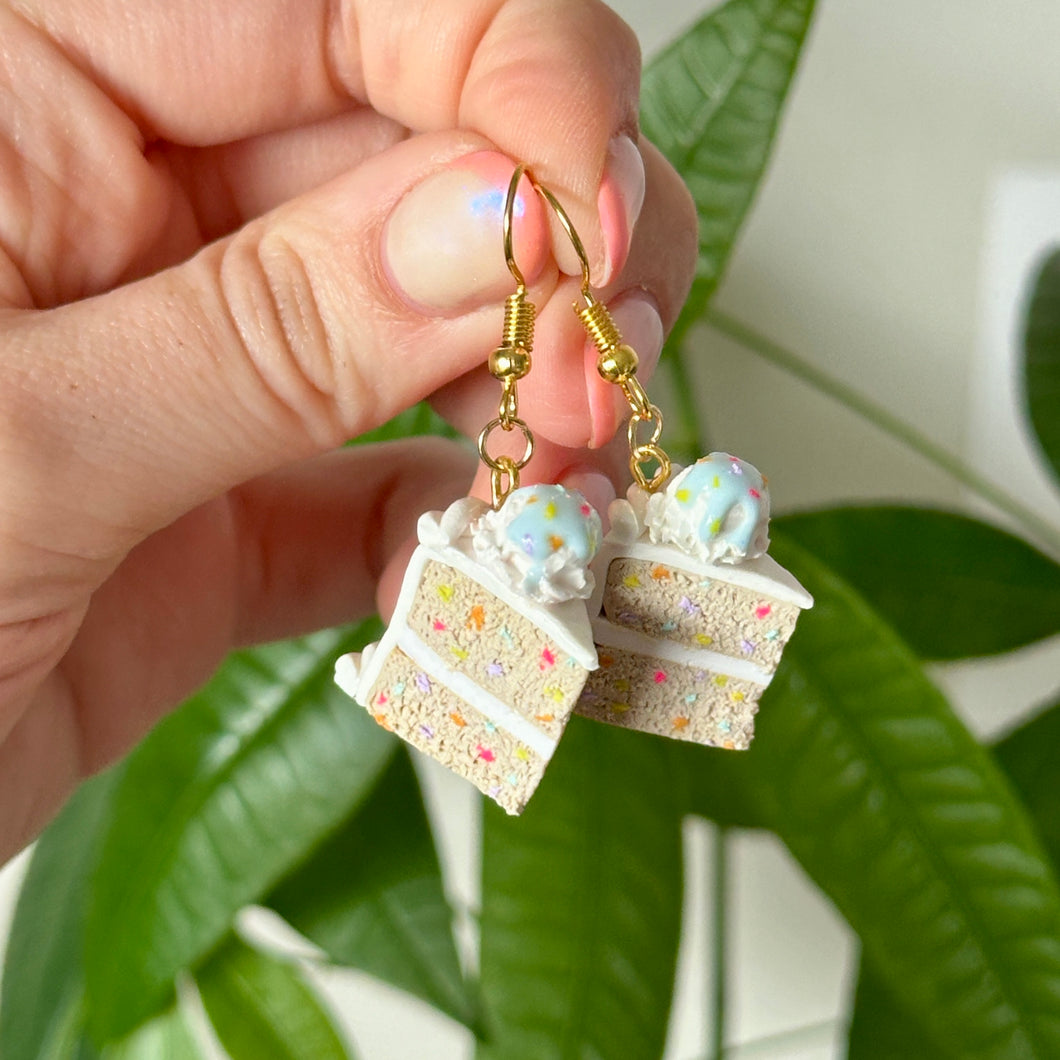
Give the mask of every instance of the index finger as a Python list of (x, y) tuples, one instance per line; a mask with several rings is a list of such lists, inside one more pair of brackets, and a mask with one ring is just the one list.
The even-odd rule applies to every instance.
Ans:
[[(600, 0), (231, 0), (226, 3), (180, 0), (164, 5), (144, 5), (137, 0), (73, 0), (59, 5), (42, 0), (9, 0), (14, 10), (43, 29), (134, 119), (144, 138), (198, 146), (227, 142), (300, 124), (358, 105), (367, 105), (417, 132), (461, 127), (481, 134), (511, 157), (523, 160), (562, 194), (598, 266), (605, 258), (598, 217), (602, 211), (610, 229), (608, 257), (619, 257), (637, 208), (638, 156), (618, 141), (636, 136), (640, 57), (634, 33)], [(608, 274), (621, 264), (609, 259)]]

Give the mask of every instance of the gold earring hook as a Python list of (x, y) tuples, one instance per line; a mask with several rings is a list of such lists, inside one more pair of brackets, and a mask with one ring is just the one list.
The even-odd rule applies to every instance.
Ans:
[[(671, 460), (658, 443), (663, 428), (661, 411), (650, 401), (644, 388), (637, 378), (638, 356), (631, 346), (623, 342), (621, 333), (608, 308), (594, 296), (591, 286), (590, 266), (584, 245), (568, 213), (552, 192), (526, 171), (535, 189), (550, 206), (568, 237), (580, 261), (582, 273), (581, 292), (585, 302), (584, 308), (575, 304), (573, 308), (598, 351), (597, 369), (602, 378), (622, 388), (632, 414), (629, 426), (630, 470), (637, 484), (648, 492), (658, 491), (670, 476)], [(641, 423), (654, 424), (650, 441), (641, 444), (636, 434)]]
[[(491, 469), (491, 490), (494, 509), (498, 509), (510, 493), (519, 487), (520, 471), (531, 459), (534, 447), (533, 436), (527, 424), (518, 417), (517, 382), (531, 370), (535, 306), (528, 300), (524, 277), (515, 259), (513, 244), (513, 221), (518, 186), (523, 176), (528, 175), (525, 164), (516, 167), (508, 186), (502, 221), (503, 247), (507, 266), (517, 284), (517, 290), (506, 299), (501, 344), (491, 353), (488, 364), (491, 374), (502, 383), (502, 394), (497, 417), (488, 423), (479, 435), (478, 446), (481, 459)], [(519, 427), (524, 436), (525, 444), (523, 455), (518, 459), (505, 455), (495, 457), (489, 452), (488, 445), (491, 434), (498, 428), (508, 433)]]

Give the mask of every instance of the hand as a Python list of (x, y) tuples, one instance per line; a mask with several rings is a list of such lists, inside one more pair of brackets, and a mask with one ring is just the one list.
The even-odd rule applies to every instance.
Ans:
[[(321, 0), (180, 0), (146, 7), (131, 0), (0, 0), (0, 790), (0, 861), (30, 840), (79, 780), (121, 754), (161, 715), (204, 681), (231, 647), (352, 619), (373, 610), (380, 577), (421, 510), (442, 506), (465, 489), (472, 469), (466, 452), (436, 440), (359, 450), (336, 448), (430, 393), (460, 427), (474, 434), (495, 412), (499, 387), (480, 368), (501, 334), (499, 302), (513, 289), (500, 251), (499, 204), (516, 159), (527, 161), (568, 207), (593, 259), (594, 276), (649, 368), (691, 279), (696, 229), (686, 193), (658, 154), (635, 138), (639, 59), (630, 31), (594, 0), (389, 0), (329, 4)], [(604, 444), (621, 420), (619, 396), (598, 378), (571, 305), (578, 292), (569, 247), (550, 244), (548, 215), (529, 195), (516, 226), (516, 253), (540, 311), (533, 373), (520, 386), (521, 408), (544, 444), (531, 469), (540, 480), (588, 469), (582, 446)], [(399, 576), (390, 572), (380, 596), (385, 607)]]

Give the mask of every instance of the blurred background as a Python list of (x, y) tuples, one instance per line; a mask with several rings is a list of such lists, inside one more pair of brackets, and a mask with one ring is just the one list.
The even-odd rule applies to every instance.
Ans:
[[(1060, 7), (1049, 0), (1024, 0), (1019, 5), (935, 0), (822, 0), (766, 179), (714, 304), (871, 399), (1012, 492), (1052, 524), (1060, 524), (1060, 504), (1040, 469), (1019, 416), (1016, 364), (1023, 302), (1030, 275), (1045, 249), (1060, 243), (1060, 68), (1055, 59)], [(693, 333), (696, 392), (712, 445), (738, 453), (767, 472), (779, 511), (864, 499), (909, 499), (996, 516), (940, 470), (842, 407), (713, 330)], [(815, 1060), (840, 1056), (855, 955), (848, 931), (778, 842), (767, 836), (737, 835), (731, 846), (728, 1025), (734, 1056)], [(346, 971), (324, 985), (364, 1054), (374, 1060), (457, 1060), (465, 1055), (465, 1033), (426, 1007)], [(997, 734), (1054, 691), (1060, 668), (1060, 644), (1054, 642), (996, 661), (938, 667), (932, 671), (977, 735)], [(706, 1055), (710, 912), (701, 896), (692, 910), (683, 947), (677, 1005), (666, 1060), (699, 1060)], [(442, 831), (451, 891), (473, 908), (476, 902), (476, 802), (468, 786), (432, 768), (426, 775)], [(712, 5), (691, 0), (615, 0), (612, 6), (636, 29), (647, 58)], [(689, 825), (689, 892), (709, 891), (713, 837), (709, 824)], [(0, 940), (3, 939), (25, 856), (0, 872)]]

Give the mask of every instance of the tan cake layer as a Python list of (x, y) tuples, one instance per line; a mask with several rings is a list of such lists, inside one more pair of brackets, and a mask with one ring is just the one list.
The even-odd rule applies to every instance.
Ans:
[(548, 761), (491, 722), (475, 708), (427, 674), (400, 649), (394, 649), (387, 658), (371, 690), (368, 709), (378, 723), (467, 779), (511, 814), (520, 814), (543, 775)]
[(579, 714), (596, 720), (663, 736), (731, 749), (748, 749), (754, 734), (754, 720), (763, 686), (697, 667), (662, 660), (634, 652), (613, 650), (599, 645), (599, 668), (590, 675), (576, 709)]
[(558, 739), (583, 687), (587, 671), (577, 660), (562, 650), (534, 623), (472, 579), (439, 561), (431, 560), (425, 565), (420, 585), (407, 618), (408, 627), (450, 667), (463, 674), (498, 699), (506, 703), (550, 737)]
[(775, 671), (801, 611), (797, 604), (782, 602), (762, 592), (731, 584), (718, 577), (703, 577), (671, 565), (624, 557), (613, 560), (608, 568), (602, 608), (610, 622), (657, 639), (665, 639), (694, 648), (705, 649), (753, 663), (768, 672)]

